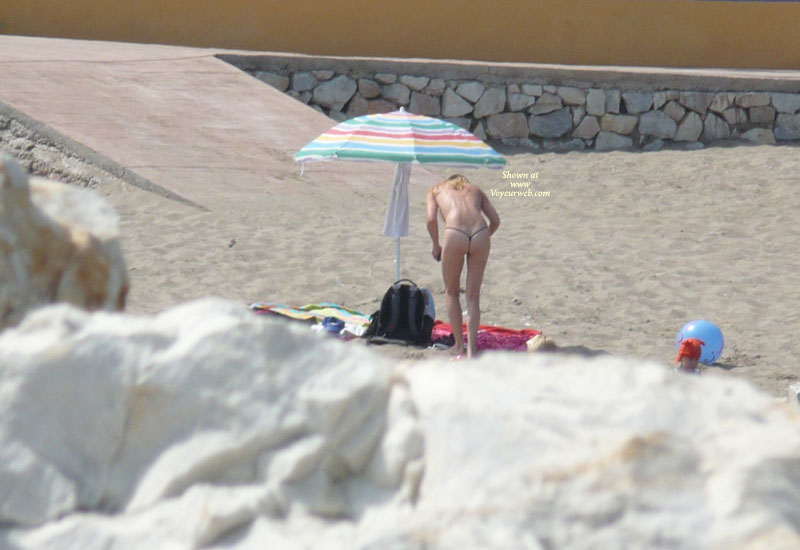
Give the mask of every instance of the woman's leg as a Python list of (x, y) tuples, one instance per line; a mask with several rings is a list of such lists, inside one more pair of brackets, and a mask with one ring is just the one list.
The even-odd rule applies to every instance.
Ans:
[(464, 257), (469, 245), (469, 239), (457, 231), (445, 230), (443, 235), (442, 254), (442, 271), (445, 290), (447, 308), (455, 342), (451, 352), (456, 355), (464, 353), (464, 345), (462, 329), (463, 322), (460, 301), (460, 280), (464, 262)]
[(480, 292), (484, 274), (490, 250), (490, 236), (489, 231), (483, 231), (472, 238), (470, 249), (467, 259), (466, 297), (468, 316), (468, 346), (467, 354), (470, 359), (477, 351), (477, 334), (480, 321)]

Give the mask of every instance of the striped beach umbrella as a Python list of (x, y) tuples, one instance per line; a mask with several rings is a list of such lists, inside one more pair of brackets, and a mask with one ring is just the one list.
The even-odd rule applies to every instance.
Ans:
[(452, 123), (443, 120), (410, 113), (402, 109), (394, 112), (361, 116), (342, 122), (324, 133), (304, 147), (294, 156), (297, 162), (332, 160), (359, 160), (402, 163), (437, 164), (451, 166), (484, 167), (499, 167), (506, 164), (505, 159), (490, 147), (466, 130)]
[(506, 164), (506, 160), (488, 145), (460, 126), (440, 119), (409, 113), (402, 108), (398, 111), (356, 117), (338, 124), (312, 141), (295, 154), (295, 162), (342, 160), (388, 162), (397, 164), (383, 234), (396, 239), (396, 280), (400, 280), (400, 238), (409, 235), (408, 215), (409, 211), (408, 186), (412, 163), (459, 167), (478, 167), (500, 168)]

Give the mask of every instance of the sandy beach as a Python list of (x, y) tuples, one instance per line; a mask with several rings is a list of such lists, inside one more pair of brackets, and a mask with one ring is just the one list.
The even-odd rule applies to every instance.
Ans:
[[(490, 196), (502, 218), (501, 228), (494, 237), (482, 295), (482, 323), (541, 330), (562, 346), (655, 360), (668, 367), (674, 358), (676, 334), (687, 321), (704, 318), (720, 326), (727, 342), (721, 359), (708, 371), (743, 378), (780, 397), (799, 378), (796, 291), (800, 286), (800, 260), (796, 251), (800, 230), (791, 221), (800, 204), (795, 188), (800, 148), (738, 145), (693, 151), (553, 153), (500, 149), (509, 161), (506, 170), (471, 170), (463, 172)], [(380, 166), (360, 181), (357, 163), (308, 164), (303, 175), (289, 156), (284, 154), (278, 171), (265, 175), (264, 191), (234, 205), (220, 188), (217, 209), (203, 211), (137, 188), (40, 143), (34, 147), (6, 127), (1, 149), (21, 158), (36, 172), (94, 188), (108, 199), (119, 212), (124, 249), (132, 282), (127, 311), (136, 314), (149, 314), (198, 297), (215, 295), (243, 302), (275, 301), (296, 305), (330, 300), (371, 314), (394, 277), (394, 240), (380, 236), (392, 177), (392, 165)], [(413, 167), (411, 186), (411, 236), (402, 242), (402, 275), (432, 289), (437, 301), (437, 317), (446, 320), (440, 265), (432, 260), (424, 218), (424, 197), (428, 186), (453, 172), (449, 169)], [(416, 359), (445, 352), (384, 345), (375, 349), (400, 359)], [(328, 184), (333, 173), (351, 174), (347, 186)], [(501, 196), (504, 191), (528, 191), (527, 196)]]

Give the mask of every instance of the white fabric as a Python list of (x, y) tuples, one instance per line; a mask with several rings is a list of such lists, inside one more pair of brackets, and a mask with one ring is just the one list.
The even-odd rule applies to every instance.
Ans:
[(410, 179), (411, 163), (398, 163), (395, 170), (394, 181), (392, 188), (390, 200), (385, 223), (383, 230), (383, 235), (395, 238), (405, 237), (409, 235), (409, 211), (408, 184)]

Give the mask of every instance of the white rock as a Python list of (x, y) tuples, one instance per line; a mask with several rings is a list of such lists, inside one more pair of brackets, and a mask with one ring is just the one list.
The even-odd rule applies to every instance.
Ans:
[[(792, 467), (800, 458), (800, 414), (740, 380), (713, 375), (680, 376), (664, 365), (607, 357), (591, 359), (547, 354), (487, 354), (468, 365), (435, 360), (403, 367), (362, 347), (317, 337), (301, 325), (260, 318), (237, 304), (206, 299), (148, 318), (83, 313), (65, 306), (42, 309), (0, 336), (0, 472), (25, 455), (18, 442), (42, 441), (34, 459), (72, 481), (76, 495), (90, 482), (101, 488), (101, 500), (39, 527), (6, 520), (0, 530), (2, 545), (14, 550), (182, 548), (377, 549), (465, 549), (620, 548), (630, 549), (795, 548), (800, 542), (792, 512), (800, 507), (800, 483)], [(12, 479), (22, 487), (58, 488), (41, 469)], [(10, 507), (37, 500), (42, 493), (0, 493)], [(69, 385), (70, 399), (47, 399)], [(100, 457), (98, 465), (77, 460), (94, 452)], [(665, 544), (664, 525), (669, 525), (669, 543)]]
[(619, 134), (627, 135), (632, 132), (638, 122), (638, 117), (631, 115), (622, 115), (606, 114), (601, 119), (601, 129), (608, 132), (613, 132)]
[(557, 87), (552, 85), (546, 85), (542, 86), (543, 93), (556, 94), (557, 92)]
[(586, 92), (579, 88), (562, 86), (558, 88), (557, 92), (565, 105), (585, 105), (586, 101)]
[(788, 391), (788, 400), (789, 404), (800, 407), (800, 383), (796, 383), (789, 386)]
[(567, 106), (557, 111), (543, 115), (534, 115), (530, 116), (529, 121), (530, 132), (537, 136), (547, 138), (559, 138), (568, 132), (572, 127), (572, 118), (570, 110)]
[(361, 95), (362, 96), (367, 99), (377, 98), (381, 93), (382, 89), (380, 85), (376, 81), (369, 79), (358, 79), (358, 90)]
[(625, 92), (621, 94), (628, 114), (637, 114), (645, 112), (649, 110), (653, 103), (653, 93), (629, 92)]
[(39, 178), (29, 178), (13, 158), (3, 155), (0, 159), (0, 313), (0, 329), (16, 324), (31, 310), (50, 303), (65, 302), (88, 309), (124, 309), (129, 284), (126, 265), (122, 255), (117, 214), (103, 198), (89, 190)]
[(313, 91), (312, 101), (320, 106), (331, 109), (339, 112), (355, 93), (357, 89), (357, 85), (354, 80), (344, 75), (340, 75), (335, 78), (321, 83)]
[(393, 83), (395, 84), (384, 85), (382, 92), (383, 98), (395, 104), (403, 106), (408, 105), (410, 98), (410, 90), (406, 85), (399, 83)]
[(484, 94), (485, 86), (482, 82), (476, 81), (469, 81), (461, 84), (455, 89), (456, 93), (470, 101), (472, 103), (477, 103)]
[(771, 123), (775, 120), (776, 112), (774, 108), (767, 106), (762, 106), (758, 107), (752, 107), (748, 109), (748, 117), (751, 122), (755, 124), (760, 124)]
[(772, 96), (772, 104), (779, 113), (784, 113), (793, 114), (800, 110), (800, 94), (774, 93)]
[(730, 130), (729, 126), (726, 122), (716, 115), (708, 112), (704, 122), (704, 127), (703, 140), (707, 142), (722, 139), (727, 139), (730, 135)]
[(600, 89), (590, 89), (586, 97), (586, 110), (588, 114), (598, 116), (605, 114), (606, 97), (604, 91)]
[(741, 135), (742, 139), (760, 144), (767, 144), (774, 145), (776, 142), (775, 135), (771, 129), (761, 128), (754, 128), (745, 132)]
[(632, 147), (633, 141), (630, 137), (621, 135), (607, 131), (600, 131), (595, 140), (595, 149), (601, 151), (620, 149), (624, 149)]
[(800, 139), (800, 114), (791, 115), (782, 113), (777, 116), (777, 118), (774, 130), (775, 136), (778, 140), (793, 140)]
[(442, 100), (442, 116), (447, 117), (461, 117), (472, 112), (474, 106), (471, 104), (456, 93), (452, 88), (448, 87), (445, 91)]
[(649, 135), (665, 139), (673, 139), (676, 133), (677, 126), (674, 120), (668, 116), (662, 111), (650, 111), (639, 116), (639, 131), (641, 135)]
[(506, 99), (505, 88), (491, 88), (485, 91), (474, 107), (473, 114), (474, 118), (483, 118), (490, 115), (500, 113), (505, 109)]
[(400, 77), (400, 83), (406, 85), (410, 90), (415, 91), (421, 91), (430, 83), (430, 77), (419, 76), (404, 75)]
[(679, 125), (676, 133), (674, 137), (674, 141), (697, 141), (702, 133), (703, 129), (703, 121), (700, 116), (700, 115), (695, 112), (690, 112), (686, 117)]
[(571, 136), (585, 139), (592, 139), (600, 130), (600, 126), (596, 117), (589, 115), (584, 117), (581, 122), (573, 132)]
[(684, 115), (686, 111), (679, 103), (673, 100), (666, 104), (663, 110), (666, 114), (676, 122), (680, 122)]
[(746, 108), (762, 106), (766, 106), (770, 104), (770, 95), (764, 92), (751, 92), (747, 93), (737, 94), (736, 101), (736, 105), (743, 108)]
[(549, 93), (545, 93), (539, 97), (534, 105), (528, 109), (529, 113), (536, 115), (549, 113), (558, 110), (562, 108), (562, 103), (560, 97)]
[(525, 114), (517, 112), (518, 113), (502, 113), (490, 115), (486, 120), (486, 131), (489, 137), (497, 139), (518, 138), (528, 137), (529, 131), (528, 122)]
[(521, 93), (520, 85), (516, 84), (508, 84), (506, 87), (506, 91), (507, 95), (513, 94), (517, 94)]
[(413, 113), (428, 116), (437, 117), (440, 115), (441, 109), (439, 98), (429, 96), (415, 91), (416, 92), (412, 92), (408, 110)]
[(303, 92), (312, 90), (316, 86), (318, 82), (315, 76), (309, 72), (295, 72), (291, 77), (291, 89), (297, 92)]

